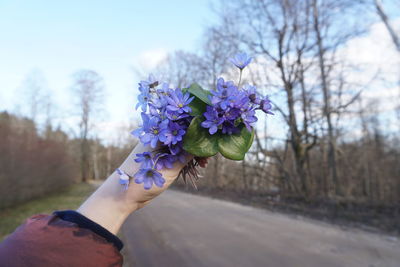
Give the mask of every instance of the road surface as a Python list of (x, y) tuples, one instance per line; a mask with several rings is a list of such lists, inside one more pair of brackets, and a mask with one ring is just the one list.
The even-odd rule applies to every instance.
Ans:
[(358, 266), (367, 267), (388, 266), (400, 267), (400, 240), (395, 237), (375, 234), (353, 229), (345, 230), (335, 226), (312, 220), (277, 213), (225, 201), (169, 190), (143, 209), (136, 212), (128, 218), (123, 227), (122, 232), (125, 245), (124, 254), (128, 255), (129, 266), (149, 267), (156, 266), (168, 267), (173, 266), (183, 267), (187, 266), (200, 267), (237, 267), (270, 266), (274, 267), (289, 266), (321, 267), (342, 266), (349, 267)]

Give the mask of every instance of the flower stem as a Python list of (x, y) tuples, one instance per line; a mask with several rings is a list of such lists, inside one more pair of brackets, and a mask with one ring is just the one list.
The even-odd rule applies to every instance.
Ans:
[(157, 163), (160, 158), (166, 154), (162, 155), (164, 154), (159, 154), (158, 157), (157, 156), (154, 162), (152, 170), (153, 169), (155, 169)]
[(241, 81), (242, 77), (242, 73), (243, 69), (240, 69), (240, 72), (238, 84), (238, 88), (240, 88)]

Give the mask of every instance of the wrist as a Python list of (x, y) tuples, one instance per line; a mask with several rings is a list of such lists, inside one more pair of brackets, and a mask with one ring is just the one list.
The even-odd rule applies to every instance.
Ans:
[[(94, 193), (79, 207), (77, 211), (88, 218), (104, 227), (113, 234), (117, 233), (125, 220), (130, 214), (141, 207), (144, 203), (141, 203), (125, 190), (123, 186), (119, 184), (119, 177), (118, 173), (114, 171)], [(133, 176), (139, 168), (139, 165), (134, 160), (136, 153), (141, 153), (137, 151), (145, 148), (139, 145), (133, 150), (124, 162), (121, 164), (120, 169), (122, 170), (130, 176)]]
[(118, 176), (114, 173), (107, 178), (107, 179), (78, 209), (77, 211), (91, 220), (101, 225), (113, 234), (117, 233), (125, 220), (130, 214), (139, 208), (139, 206), (136, 202), (129, 200), (118, 181)]

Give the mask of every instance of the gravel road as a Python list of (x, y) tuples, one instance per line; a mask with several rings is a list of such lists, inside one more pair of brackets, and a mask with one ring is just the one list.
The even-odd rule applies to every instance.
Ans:
[(353, 229), (345, 229), (325, 223), (309, 219), (277, 213), (225, 201), (213, 199), (172, 190), (168, 190), (146, 207), (130, 216), (124, 225), (122, 231), (123, 239), (125, 244), (124, 253), (128, 258), (129, 266), (149, 267), (156, 266), (168, 267), (173, 266), (241, 267), (266, 266), (279, 267), (284, 266), (327, 267), (336, 266), (355, 267), (400, 266), (400, 240), (395, 237), (375, 234)]

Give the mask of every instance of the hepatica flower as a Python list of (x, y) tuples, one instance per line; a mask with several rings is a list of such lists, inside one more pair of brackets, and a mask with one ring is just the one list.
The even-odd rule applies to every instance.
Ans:
[(138, 102), (136, 106), (136, 108), (137, 110), (140, 106), (142, 110), (143, 111), (147, 111), (147, 108), (148, 102), (150, 98), (149, 87), (146, 85), (142, 85), (142, 83), (139, 83), (139, 89), (141, 93), (138, 96)]
[(136, 153), (136, 157), (135, 162), (140, 163), (143, 168), (152, 168), (154, 166), (154, 162), (152, 156), (153, 155), (149, 152), (143, 152), (145, 153), (137, 154)]
[(220, 117), (219, 113), (216, 108), (209, 106), (207, 106), (207, 111), (203, 114), (206, 119), (206, 120), (201, 123), (201, 126), (205, 128), (209, 128), (209, 132), (211, 135), (216, 133), (219, 127), (224, 121), (225, 120), (221, 117)]
[[(177, 88), (173, 89), (168, 83), (161, 83), (152, 75), (139, 83), (139, 94), (136, 109), (141, 108), (142, 125), (132, 132), (144, 145), (148, 145), (154, 150), (137, 154), (134, 161), (140, 165), (140, 169), (133, 175), (135, 183), (142, 184), (145, 189), (150, 189), (154, 183), (158, 188), (163, 186), (165, 181), (161, 173), (162, 169), (173, 168), (175, 162), (187, 163), (188, 150), (186, 135), (193, 132), (194, 128), (197, 132), (202, 130), (191, 126), (203, 127), (206, 135), (216, 135), (218, 139), (224, 135), (242, 134), (244, 127), (251, 133), (257, 121), (257, 110), (262, 111), (267, 114), (272, 114), (272, 105), (270, 99), (257, 93), (256, 87), (248, 84), (241, 86), (241, 79), (243, 70), (253, 59), (244, 53), (239, 53), (229, 60), (240, 70), (238, 82), (218, 78), (214, 88), (207, 92), (198, 85), (194, 85), (186, 89)], [(195, 174), (193, 167), (199, 165), (206, 166), (198, 162), (202, 160), (195, 152), (191, 151), (197, 164), (193, 163), (183, 173)], [(231, 160), (241, 158), (232, 156)], [(191, 123), (196, 116), (196, 123)], [(124, 185), (129, 185), (129, 180)]]
[(168, 110), (165, 113), (167, 118), (172, 121), (177, 121), (181, 119), (189, 117), (189, 114), (187, 113), (180, 113), (176, 111), (172, 111)]
[(141, 184), (142, 182), (144, 185), (144, 189), (148, 190), (152, 187), (153, 183), (157, 186), (160, 187), (164, 186), (165, 180), (162, 176), (157, 170), (150, 168), (143, 168), (138, 171), (134, 176), (135, 180), (134, 178), (135, 183)]
[(191, 112), (191, 108), (187, 105), (194, 99), (194, 97), (190, 97), (190, 93), (183, 94), (181, 89), (177, 89), (173, 91), (171, 91), (169, 96), (166, 96), (167, 102), (168, 100), (167, 110), (178, 112), (179, 114)]
[(213, 94), (209, 97), (211, 101), (211, 102), (214, 106), (218, 105), (221, 109), (226, 110), (230, 104), (230, 103), (235, 101), (235, 95), (238, 93), (237, 88), (232, 81), (225, 82), (223, 78), (219, 78), (217, 81), (217, 87), (215, 91), (211, 89), (211, 94)]
[(168, 145), (170, 144), (175, 145), (180, 141), (182, 141), (182, 139), (185, 133), (185, 131), (182, 126), (175, 122), (170, 122), (168, 126), (167, 130), (161, 140), (166, 144)]
[[(141, 132), (139, 137), (142, 143), (146, 145), (150, 144), (153, 149), (157, 146), (157, 142), (162, 139), (167, 131), (168, 121), (167, 119), (162, 121), (159, 117), (155, 116), (151, 116), (150, 118), (148, 117), (145, 121), (142, 127), (142, 132)], [(147, 116), (145, 115), (147, 114), (142, 114), (142, 118)]]
[(255, 110), (251, 109), (244, 111), (241, 115), (242, 120), (244, 124), (249, 131), (251, 131), (254, 124), (258, 119), (255, 115)]
[(245, 68), (252, 60), (252, 58), (247, 56), (247, 54), (245, 53), (239, 53), (234, 56), (234, 57), (230, 59), (231, 63), (232, 63), (238, 68), (241, 70)]
[(157, 170), (168, 169), (172, 168), (175, 161), (176, 161), (176, 157), (167, 153), (163, 153), (159, 155), (156, 155), (157, 160), (156, 161), (155, 167)]
[(184, 93), (181, 88), (171, 89), (168, 83), (160, 83), (151, 75), (148, 80), (139, 82), (139, 94), (137, 108), (141, 107), (142, 111), (141, 115), (142, 121), (142, 125), (137, 129), (132, 132), (144, 145), (150, 145), (155, 151), (136, 154), (135, 162), (140, 164), (140, 169), (134, 176), (135, 183), (143, 183), (145, 189), (150, 189), (153, 184), (161, 187), (165, 181), (158, 171), (167, 168), (172, 168), (174, 163), (177, 161), (185, 162), (186, 153), (182, 150), (183, 138), (190, 123), (193, 117), (190, 115), (191, 109), (189, 105), (194, 98), (188, 93)]
[(270, 100), (268, 96), (267, 96), (262, 100), (261, 99), (260, 104), (261, 110), (268, 114), (275, 115), (270, 111), (272, 108), (271, 102)]
[[(268, 114), (274, 115), (271, 111), (272, 107), (269, 97), (261, 98), (256, 91), (256, 87), (248, 84), (239, 89), (233, 81), (226, 81), (222, 78), (218, 78), (215, 90), (210, 91), (211, 95), (209, 96), (212, 106), (207, 106), (207, 110), (203, 115), (205, 119), (201, 124), (202, 127), (207, 128), (211, 135), (216, 134), (220, 129), (220, 133), (229, 135), (238, 133), (240, 125), (244, 125), (249, 131), (252, 131), (255, 123), (257, 121), (256, 110), (260, 110)], [(252, 58), (247, 56), (245, 53), (239, 53), (232, 58), (231, 61), (234, 65), (240, 69), (240, 76), (243, 69), (251, 62)]]

